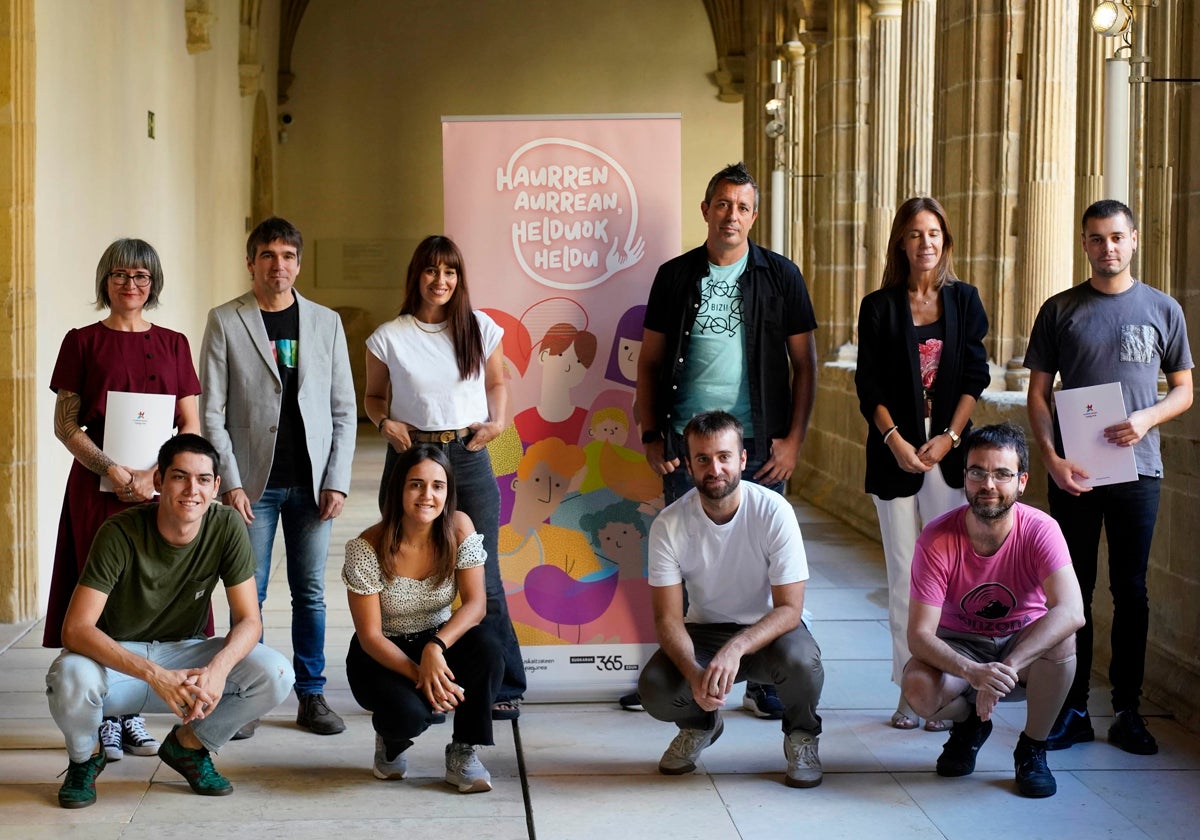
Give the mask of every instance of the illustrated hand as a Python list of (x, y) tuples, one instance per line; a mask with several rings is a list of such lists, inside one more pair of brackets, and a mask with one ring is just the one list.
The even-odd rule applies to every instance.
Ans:
[(619, 242), (615, 240), (607, 255), (605, 264), (607, 273), (611, 275), (623, 269), (631, 267), (640, 261), (644, 253), (644, 240), (640, 236), (630, 249), (624, 254), (619, 254)]
[(236, 488), (222, 494), (222, 500), (225, 505), (232, 507), (239, 513), (248, 527), (255, 518), (247, 495), (242, 488)]

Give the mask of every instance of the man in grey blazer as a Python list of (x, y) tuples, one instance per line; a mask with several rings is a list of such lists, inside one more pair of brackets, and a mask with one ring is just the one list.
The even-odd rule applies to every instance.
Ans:
[[(332, 519), (340, 514), (349, 488), (356, 433), (356, 404), (344, 330), (336, 312), (301, 297), (293, 287), (300, 269), (303, 241), (298, 228), (275, 216), (262, 222), (247, 238), (247, 264), (252, 280), (252, 290), (210, 311), (201, 351), (202, 427), (220, 454), (222, 500), (239, 512), (246, 523), (256, 559), (256, 579), (260, 608), (266, 597), (275, 532), (282, 519), (288, 578), (293, 607), (292, 637), (298, 706), (297, 724), (319, 734), (335, 734), (346, 729), (343, 721), (327, 704), (323, 695), (325, 623), (324, 577)], [(238, 735), (249, 738), (254, 728), (248, 724)]]

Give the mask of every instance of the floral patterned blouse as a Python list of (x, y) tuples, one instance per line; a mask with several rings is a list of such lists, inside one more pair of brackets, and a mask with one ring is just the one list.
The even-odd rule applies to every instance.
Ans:
[[(385, 580), (376, 552), (369, 542), (360, 537), (347, 541), (342, 579), (348, 590), (360, 595), (379, 595), (383, 634), (389, 636), (417, 633), (440, 626), (450, 619), (451, 605), (458, 591), (453, 574), (440, 586), (431, 578), (420, 580), (403, 577)], [(457, 571), (484, 565), (486, 557), (482, 535), (476, 532), (464, 539), (458, 547), (455, 565)]]

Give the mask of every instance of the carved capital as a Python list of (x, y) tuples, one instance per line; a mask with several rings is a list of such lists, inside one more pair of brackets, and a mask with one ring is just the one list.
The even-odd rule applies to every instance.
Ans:
[(187, 50), (189, 54), (194, 54), (212, 49), (210, 34), (212, 25), (216, 20), (216, 16), (208, 10), (208, 3), (189, 3), (185, 13), (187, 37)]

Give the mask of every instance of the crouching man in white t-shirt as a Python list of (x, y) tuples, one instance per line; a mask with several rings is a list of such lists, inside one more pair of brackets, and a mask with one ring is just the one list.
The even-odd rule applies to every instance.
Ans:
[(659, 762), (660, 773), (675, 775), (693, 772), (701, 752), (724, 732), (720, 712), (734, 684), (748, 679), (776, 687), (784, 708), (782, 723), (787, 766), (786, 785), (813, 788), (823, 780), (817, 745), (822, 721), (816, 711), (824, 679), (819, 647), (802, 621), (807, 565), (800, 529), (792, 507), (781, 494), (739, 480), (746, 463), (741, 422), (725, 411), (709, 411), (696, 416), (685, 426), (686, 464), (696, 486), (664, 510), (652, 524), (649, 549), (649, 577), (659, 648), (643, 669), (638, 688), (646, 711), (657, 719), (675, 723), (680, 729)]

